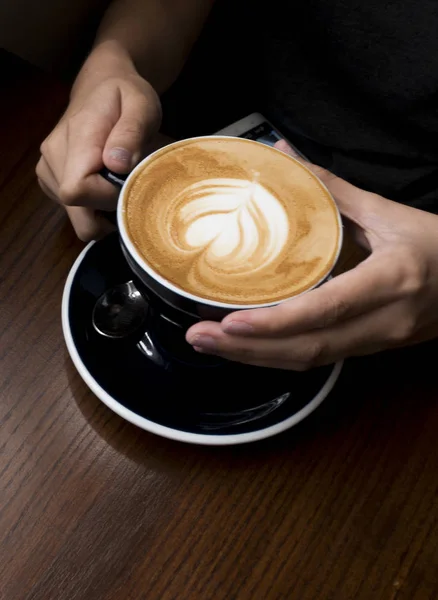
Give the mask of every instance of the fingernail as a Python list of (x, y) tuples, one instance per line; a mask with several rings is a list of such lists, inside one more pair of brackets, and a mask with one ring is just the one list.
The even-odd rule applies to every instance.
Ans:
[(189, 342), (195, 349), (203, 351), (203, 350), (212, 351), (216, 350), (217, 347), (216, 340), (210, 336), (202, 335), (197, 335)]
[(248, 335), (252, 333), (254, 329), (253, 326), (248, 323), (241, 321), (231, 321), (222, 326), (223, 331), (229, 334), (236, 335)]
[(110, 158), (119, 162), (126, 164), (130, 164), (132, 159), (132, 155), (129, 151), (124, 148), (118, 147), (114, 147), (116, 148), (112, 148), (109, 154)]

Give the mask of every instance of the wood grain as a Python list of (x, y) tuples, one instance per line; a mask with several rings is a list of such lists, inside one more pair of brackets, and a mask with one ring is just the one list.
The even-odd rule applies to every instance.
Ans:
[[(296, 428), (272, 440), (248, 446), (224, 449), (194, 447), (166, 441), (137, 429), (110, 412), (88, 390), (75, 371), (66, 352), (60, 327), (60, 302), (64, 280), (80, 248), (61, 210), (45, 198), (35, 182), (34, 170), (40, 143), (61, 113), (68, 93), (64, 86), (1, 53), (0, 63), (5, 76), (1, 98), (0, 198), (0, 599), (5, 600), (324, 600), (433, 600), (438, 598), (438, 386), (436, 374), (437, 343), (349, 362), (334, 393), (313, 416)], [(346, 252), (346, 261), (353, 261), (353, 250)]]

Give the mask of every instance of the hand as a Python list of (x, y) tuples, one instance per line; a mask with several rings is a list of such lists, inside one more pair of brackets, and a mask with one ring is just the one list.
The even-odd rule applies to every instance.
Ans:
[(99, 80), (96, 85), (88, 86), (73, 94), (70, 104), (62, 118), (41, 146), (41, 155), (36, 171), (41, 188), (49, 197), (65, 206), (77, 234), (83, 241), (91, 240), (108, 231), (112, 227), (99, 211), (115, 210), (118, 190), (98, 174), (104, 165), (109, 169), (120, 174), (128, 173), (147, 152), (147, 145), (159, 128), (161, 117), (161, 107), (158, 97), (153, 88), (132, 69), (126, 69)]
[[(352, 227), (357, 241), (367, 248), (370, 254), (359, 266), (330, 280), (317, 289), (273, 307), (233, 312), (220, 323), (202, 322), (189, 329), (186, 339), (200, 352), (219, 355), (228, 359), (254, 365), (285, 369), (302, 370), (334, 362), (345, 357), (375, 353), (381, 350), (431, 339), (438, 336), (438, 216), (398, 204), (377, 195), (361, 190), (321, 168), (306, 163), (325, 184), (335, 198), (342, 213)], [(298, 158), (283, 140), (278, 147)]]

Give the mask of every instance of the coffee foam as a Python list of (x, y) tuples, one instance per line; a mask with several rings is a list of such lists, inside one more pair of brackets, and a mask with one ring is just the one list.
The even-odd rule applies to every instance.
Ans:
[(337, 212), (333, 201), (326, 189), (312, 174), (291, 158), (276, 150), (248, 140), (229, 138), (203, 138), (184, 142), (158, 152), (131, 177), (124, 193), (124, 220), (129, 237), (144, 261), (156, 272), (173, 284), (196, 296), (229, 304), (261, 304), (279, 301), (302, 292), (316, 284), (330, 271), (337, 256), (340, 232)]

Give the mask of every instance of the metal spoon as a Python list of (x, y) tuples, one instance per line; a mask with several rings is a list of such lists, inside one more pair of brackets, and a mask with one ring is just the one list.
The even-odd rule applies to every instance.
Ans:
[[(148, 304), (132, 280), (107, 290), (97, 301), (94, 307), (92, 315), (92, 324), (97, 333), (107, 338), (121, 340), (128, 337), (138, 331), (141, 327), (145, 327), (149, 309)], [(143, 354), (156, 365), (160, 367), (167, 367), (167, 362), (156, 347), (148, 332), (144, 331), (143, 335), (136, 345)]]
[(137, 288), (132, 280), (125, 283), (120, 284), (106, 291), (97, 301), (94, 307), (92, 315), (92, 321), (94, 329), (101, 335), (108, 338), (117, 339), (122, 339), (134, 333), (145, 323), (148, 312), (148, 304)]

